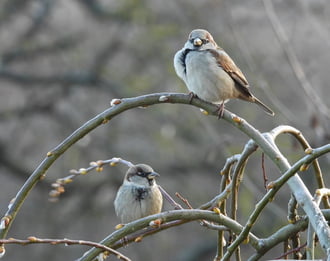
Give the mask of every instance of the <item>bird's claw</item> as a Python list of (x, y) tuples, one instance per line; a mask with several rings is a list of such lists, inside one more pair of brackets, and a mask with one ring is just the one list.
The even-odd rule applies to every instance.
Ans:
[(198, 97), (197, 96), (195, 93), (191, 92), (189, 92), (189, 96), (190, 100), (189, 98), (189, 104), (191, 104), (193, 99)]
[(218, 119), (223, 118), (224, 115), (225, 105), (223, 101), (218, 107), (216, 111), (214, 112), (217, 113), (218, 117)]

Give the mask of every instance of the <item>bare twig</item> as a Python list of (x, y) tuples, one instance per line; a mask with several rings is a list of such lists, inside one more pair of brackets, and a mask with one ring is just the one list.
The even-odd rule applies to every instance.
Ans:
[(186, 204), (189, 209), (193, 209), (193, 208), (189, 202), (188, 199), (184, 198), (180, 193), (176, 192), (175, 195), (185, 204)]
[(129, 167), (131, 167), (134, 165), (130, 162), (122, 159), (118, 157), (114, 157), (114, 158), (106, 160), (99, 160), (95, 162), (91, 162), (89, 167), (85, 168), (81, 168), (78, 170), (73, 169), (70, 171), (71, 175), (56, 180), (56, 182), (52, 184), (53, 190), (51, 190), (49, 194), (52, 200), (52, 201), (57, 200), (58, 197), (65, 191), (64, 189), (64, 185), (65, 185), (72, 182), (74, 178), (81, 175), (85, 175), (95, 169), (99, 172), (103, 171), (103, 166), (107, 165), (114, 166), (118, 164), (119, 163), (123, 164)]
[(81, 240), (63, 239), (45, 239), (39, 238), (32, 236), (31, 236), (26, 239), (16, 239), (12, 238), (8, 239), (1, 239), (0, 241), (0, 245), (3, 244), (18, 244), (22, 245), (37, 244), (44, 244), (57, 245), (61, 244), (70, 245), (84, 245), (97, 248), (103, 251), (109, 252), (105, 255), (113, 254), (119, 259), (126, 261), (131, 261), (131, 259), (130, 259), (119, 252), (109, 247), (102, 244), (90, 241)]
[[(313, 229), (311, 225), (308, 227), (307, 238), (307, 246), (306, 251), (307, 259), (314, 259), (314, 250), (315, 234)], [(317, 189), (315, 193), (314, 198), (316, 204), (319, 205), (323, 197), (326, 197), (330, 196), (330, 189), (324, 188), (320, 189)]]
[(247, 163), (248, 158), (252, 155), (252, 153), (256, 151), (258, 147), (256, 143), (252, 140), (249, 140), (244, 147), (244, 148), (241, 154), (233, 171), (232, 183), (231, 188), (232, 192), (231, 209), (231, 217), (235, 220), (237, 219), (236, 214), (237, 210), (239, 186), (243, 177), (244, 169)]
[(264, 153), (262, 153), (261, 165), (262, 169), (264, 184), (264, 188), (267, 190), (265, 191), (269, 190), (267, 188), (267, 184), (268, 180), (265, 169), (265, 160)]
[[(291, 167), (274, 143), (274, 138), (269, 134), (262, 135), (244, 120), (225, 110), (223, 119), (237, 128), (249, 136), (278, 167), (283, 174), (280, 178), (273, 183), (272, 187), (258, 204), (248, 220), (247, 224), (243, 227), (235, 221), (228, 218), (221, 214), (216, 214), (212, 212), (203, 210), (177, 210), (147, 217), (136, 221), (126, 225), (123, 230), (117, 231), (102, 243), (110, 246), (128, 233), (131, 233), (147, 226), (153, 220), (157, 218), (164, 219), (164, 222), (180, 219), (184, 219), (189, 220), (204, 219), (228, 226), (238, 236), (234, 242), (228, 248), (223, 260), (227, 260), (242, 242), (249, 236), (251, 244), (256, 245), (257, 239), (251, 235), (250, 230), (261, 211), (282, 185), (286, 182), (309, 218), (320, 240), (320, 244), (326, 252), (330, 252), (330, 234), (327, 228), (327, 223), (317, 205), (313, 202), (309, 192), (304, 184), (296, 174), (295, 174), (303, 164), (308, 164), (320, 156), (330, 151), (330, 145), (311, 150), (308, 154)], [(0, 223), (0, 238), (4, 238), (7, 234), (10, 227), (24, 201), (29, 193), (38, 181), (43, 178), (47, 170), (63, 153), (80, 139), (100, 125), (108, 123), (112, 118), (129, 109), (163, 103), (176, 103), (189, 104), (203, 109), (213, 115), (216, 110), (216, 106), (198, 99), (191, 100), (189, 95), (168, 93), (157, 93), (132, 98), (118, 99), (112, 102), (112, 107), (103, 112), (87, 122), (73, 133), (54, 149), (47, 153), (47, 156), (32, 174), (17, 194), (13, 203), (9, 206), (8, 210)], [(89, 260), (88, 258), (99, 252), (92, 251), (81, 260)], [(223, 191), (225, 195), (229, 191)], [(190, 211), (189, 213), (183, 211)]]
[(174, 208), (175, 209), (183, 209), (181, 205), (176, 202), (160, 185), (158, 185), (158, 187), (161, 192), (163, 196)]
[(294, 196), (291, 193), (291, 197), (288, 204), (288, 217), (287, 217), (289, 222), (292, 223), (293, 223), (297, 222), (298, 218), (298, 214), (297, 207), (298, 209), (298, 204)]
[[(224, 226), (221, 226), (213, 224), (205, 220), (201, 220), (200, 223), (200, 225), (206, 227), (210, 229), (215, 230), (222, 231), (227, 230), (229, 229)], [(189, 202), (188, 199), (184, 198), (180, 193), (176, 192), (175, 194), (183, 203), (187, 205), (188, 209), (193, 209), (193, 208)]]
[(232, 156), (227, 158), (225, 163), (223, 167), (220, 172), (221, 175), (229, 174), (231, 170), (231, 169), (236, 162), (240, 159), (241, 155), (242, 154), (234, 154), (236, 155), (232, 155)]
[[(220, 212), (226, 215), (226, 199), (229, 194), (231, 191), (231, 182), (230, 184), (231, 176), (231, 169), (234, 163), (236, 163), (240, 157), (240, 153), (235, 155), (227, 159), (224, 168), (222, 169), (220, 173), (222, 177), (220, 184), (220, 192), (219, 196), (222, 195), (224, 196), (220, 198), (222, 199), (216, 200), (216, 203), (220, 210)], [(214, 260), (219, 260), (223, 257), (224, 249), (226, 242), (224, 235), (224, 231), (220, 230), (219, 229), (218, 234), (217, 251)], [(227, 164), (228, 168), (226, 166)]]
[[(221, 193), (216, 196), (211, 200), (209, 202), (205, 203), (198, 208), (200, 209), (209, 209), (221, 204), (226, 200), (228, 196), (231, 191), (231, 183), (226, 186), (226, 187)], [(225, 213), (225, 210), (221, 208), (221, 212), (224, 213)]]
[[(243, 228), (239, 223), (221, 214), (218, 214), (212, 211), (205, 210), (187, 209), (182, 210), (176, 210), (168, 211), (143, 218), (129, 223), (120, 229), (114, 232), (106, 238), (99, 243), (105, 245), (110, 246), (115, 249), (119, 245), (117, 245), (118, 240), (136, 232), (144, 228), (149, 227), (150, 222), (154, 220), (162, 220), (163, 223), (157, 228), (149, 231), (143, 231), (141, 235), (140, 233), (139, 240), (145, 237), (161, 230), (165, 229), (184, 223), (192, 221), (201, 220), (206, 220), (210, 222), (214, 222), (225, 226), (236, 233), (239, 233)], [(91, 260), (97, 256), (100, 252), (100, 250), (96, 248), (93, 248), (88, 251), (81, 257), (77, 260), (82, 261), (86, 261)], [(254, 246), (257, 246), (259, 238), (257, 238), (254, 234), (250, 233), (249, 235), (250, 241)], [(173, 221), (177, 221), (180, 220), (180, 222), (171, 222)], [(121, 242), (119, 246), (123, 245)]]
[(299, 252), (301, 248), (300, 239), (299, 233), (296, 233), (292, 235), (289, 240), (291, 240), (292, 244), (292, 249), (296, 249), (296, 251), (292, 252), (293, 254), (293, 259), (297, 259), (297, 260), (301, 259), (301, 253)]
[(287, 257), (289, 254), (296, 253), (302, 249), (306, 247), (307, 244), (306, 243), (304, 244), (299, 246), (288, 251), (289, 252), (284, 253), (280, 256), (275, 259), (281, 259)]
[[(235, 250), (243, 241), (247, 236), (247, 234), (250, 230), (263, 209), (273, 197), (282, 185), (286, 182), (292, 187), (291, 189), (299, 203), (302, 201), (301, 205), (310, 218), (314, 228), (320, 232), (322, 226), (322, 232), (320, 233), (323, 237), (323, 246), (326, 253), (330, 250), (330, 232), (326, 221), (321, 213), (319, 208), (310, 199), (307, 189), (299, 178), (295, 173), (299, 170), (301, 166), (307, 162), (310, 162), (318, 157), (320, 151), (324, 152), (330, 150), (330, 144), (314, 150), (313, 152), (297, 162), (291, 167), (282, 155), (274, 143), (273, 142), (271, 148), (275, 152), (277, 163), (281, 162), (278, 166), (283, 169), (287, 169), (279, 179), (271, 185), (271, 189), (265, 195), (262, 200), (258, 202), (254, 210), (250, 216), (243, 230), (233, 243), (227, 248), (227, 251), (222, 260), (228, 260)], [(272, 137), (268, 137), (267, 141), (272, 142)], [(307, 209), (306, 204), (311, 204)], [(264, 147), (264, 152), (268, 151)], [(259, 138), (255, 137), (256, 142)], [(310, 215), (313, 211), (314, 215)], [(261, 145), (267, 144), (266, 142)], [(304, 194), (300, 194), (301, 191)]]
[[(274, 233), (266, 238), (260, 239), (259, 238), (258, 245), (254, 248), (256, 248), (257, 252), (247, 260), (252, 261), (262, 260), (261, 259), (261, 257), (269, 250), (280, 243), (283, 242), (287, 241), (289, 235), (295, 234), (299, 232), (300, 231), (305, 231), (308, 226), (308, 219), (305, 215), (305, 217), (303, 217), (295, 223), (294, 224), (292, 223), (285, 226), (279, 229)], [(322, 212), (327, 219), (328, 221), (330, 218), (330, 210), (323, 210)]]
[[(244, 169), (247, 163), (248, 159), (252, 154), (254, 152), (255, 152), (258, 147), (254, 141), (250, 140), (245, 146), (242, 153), (239, 158), (233, 172), (233, 174), (231, 186), (232, 191), (231, 206), (231, 216), (230, 216), (233, 220), (237, 220), (238, 199), (239, 187), (243, 177), (244, 171)], [(238, 246), (235, 250), (236, 260), (240, 261), (240, 249)], [(237, 238), (235, 234), (231, 233), (231, 238), (233, 239)], [(219, 254), (216, 255), (219, 256)]]

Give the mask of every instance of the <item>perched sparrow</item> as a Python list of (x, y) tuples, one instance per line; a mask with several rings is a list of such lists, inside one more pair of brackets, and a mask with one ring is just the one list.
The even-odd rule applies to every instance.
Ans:
[(160, 175), (151, 168), (151, 167), (145, 164), (138, 164), (129, 168), (127, 172), (122, 185), (119, 189), (116, 196), (114, 203), (116, 214), (120, 218), (122, 223), (128, 223), (134, 220), (153, 214), (160, 213), (162, 207), (163, 201), (162, 195), (154, 178)]
[(224, 103), (231, 99), (236, 98), (255, 103), (261, 107), (269, 114), (273, 116), (274, 112), (253, 95), (250, 91), (248, 82), (243, 74), (230, 57), (222, 48), (217, 45), (212, 36), (208, 31), (201, 29), (196, 29), (191, 32), (188, 39), (183, 48), (176, 53), (174, 57), (174, 65), (177, 75), (182, 78), (190, 92), (202, 99), (216, 104), (220, 104), (218, 111), (218, 116), (222, 118), (224, 109)]

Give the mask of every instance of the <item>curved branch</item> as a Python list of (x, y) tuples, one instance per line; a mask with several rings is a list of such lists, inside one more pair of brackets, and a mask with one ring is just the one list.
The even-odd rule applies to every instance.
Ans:
[[(189, 209), (183, 210), (176, 210), (164, 212), (146, 217), (132, 222), (127, 224), (122, 228), (114, 232), (100, 242), (100, 244), (113, 247), (115, 250), (118, 246), (117, 241), (127, 236), (144, 228), (149, 227), (150, 222), (156, 220), (160, 220), (164, 223), (164, 227), (161, 226), (158, 228), (153, 229), (153, 232), (157, 232), (160, 230), (169, 228), (177, 224), (171, 221), (180, 220), (184, 222), (188, 222), (202, 219), (224, 225), (236, 233), (239, 233), (243, 228), (239, 223), (221, 214), (218, 214), (212, 211), (205, 210)], [(76, 261), (88, 261), (92, 260), (103, 251), (97, 248), (93, 248), (88, 251), (81, 257)], [(249, 235), (251, 241), (256, 245), (259, 239), (251, 233)], [(146, 231), (146, 232), (138, 237), (141, 238), (151, 234), (150, 231)], [(134, 239), (130, 240), (133, 241)]]
[[(286, 240), (290, 234), (293, 235), (299, 232), (300, 231), (306, 230), (307, 226), (308, 226), (309, 222), (308, 218), (303, 218), (293, 224), (289, 224), (279, 229), (273, 234), (266, 238), (260, 239), (258, 245), (257, 252), (251, 256), (248, 260), (249, 261), (255, 261), (260, 260), (261, 257), (268, 251), (280, 243)], [(330, 218), (330, 210), (324, 210), (322, 211), (327, 220), (329, 220)]]
[[(196, 98), (192, 99), (190, 95), (174, 93), (155, 93), (132, 98), (118, 99), (112, 101), (112, 107), (106, 110), (87, 122), (75, 131), (60, 144), (51, 151), (47, 153), (46, 157), (31, 175), (16, 195), (15, 199), (9, 207), (0, 224), (0, 238), (4, 238), (7, 234), (9, 229), (19, 210), (28, 195), (38, 181), (43, 178), (48, 169), (65, 151), (91, 131), (103, 124), (107, 123), (114, 117), (127, 110), (141, 106), (144, 107), (151, 105), (162, 103), (178, 103), (196, 106), (208, 112), (214, 116), (217, 106)], [(313, 202), (312, 197), (304, 184), (301, 180), (298, 175), (293, 175), (287, 182), (291, 190), (309, 218), (319, 238), (321, 245), (327, 254), (330, 254), (330, 231), (319, 207)], [(273, 142), (271, 135), (263, 135), (249, 124), (243, 119), (225, 110), (223, 117), (229, 123), (243, 132), (251, 138), (278, 167), (282, 173), (297, 171), (298, 169), (292, 168)], [(249, 231), (258, 215), (255, 211), (250, 217), (248, 222), (234, 242), (229, 246), (223, 260), (227, 260), (239, 245), (249, 235)], [(313, 160), (317, 157), (316, 148), (311, 154), (307, 155), (305, 163)], [(318, 156), (330, 151), (330, 145), (326, 152), (322, 151)], [(269, 190), (273, 192), (276, 188)]]
[[(114, 117), (123, 112), (130, 109), (142, 106), (147, 107), (145, 106), (161, 103), (175, 103), (190, 104), (190, 100), (192, 105), (199, 107), (211, 112), (216, 110), (216, 106), (198, 99), (193, 99), (191, 102), (191, 97), (185, 94), (171, 93), (158, 93), (154, 94), (150, 94), (132, 98), (118, 99), (114, 106), (109, 108), (84, 124), (70, 135), (61, 143), (47, 154), (43, 161), (40, 164), (34, 171), (20, 189), (17, 194), (14, 201), (8, 206), (8, 210), (3, 218), (2, 218), (0, 226), (0, 238), (5, 238), (11, 225), (24, 201), (30, 192), (39, 180), (43, 178), (47, 171), (56, 160), (67, 150), (74, 144), (90, 132), (101, 125), (106, 123)], [(230, 114), (226, 112), (224, 118), (230, 119)]]
[(0, 244), (18, 244), (22, 245), (37, 244), (44, 244), (57, 245), (61, 244), (70, 245), (83, 245), (93, 247), (95, 247), (103, 251), (108, 251), (110, 255), (111, 254), (115, 255), (118, 259), (126, 261), (130, 261), (132, 260), (128, 258), (119, 252), (113, 249), (101, 244), (91, 241), (80, 240), (64, 239), (45, 239), (39, 238), (32, 236), (31, 236), (26, 239), (13, 239), (15, 238), (8, 239), (0, 239)]
[[(270, 132), (274, 139), (274, 141), (277, 137), (277, 136), (283, 133), (288, 133), (295, 137), (299, 142), (303, 148), (304, 150), (312, 148), (308, 142), (299, 130), (291, 126), (283, 125), (277, 127)], [(314, 169), (317, 183), (319, 188), (325, 188), (325, 184), (323, 180), (322, 172), (318, 161), (317, 158), (312, 162)], [(328, 201), (328, 197), (324, 197), (323, 199), (323, 203), (325, 207), (326, 208), (330, 208), (329, 202)]]
[[(278, 179), (271, 184), (272, 187), (265, 195), (256, 205), (254, 210), (250, 216), (243, 230), (231, 246), (228, 247), (228, 251), (224, 256), (223, 260), (227, 260), (233, 252), (238, 245), (246, 238), (253, 225), (257, 219), (262, 210), (267, 204), (274, 197), (277, 192), (284, 184), (289, 183), (292, 179), (297, 177), (296, 172), (300, 169), (302, 165), (315, 159), (322, 155), (330, 152), (330, 144), (321, 147), (313, 150), (311, 153), (305, 156), (299, 160), (291, 167)], [(291, 192), (297, 197), (297, 193), (300, 199), (303, 196), (298, 193), (302, 193), (305, 191), (300, 191), (301, 189), (300, 184), (295, 184), (295, 182), (290, 186), (297, 189)], [(309, 217), (310, 222), (316, 222), (316, 220), (320, 220), (325, 219), (321, 212), (315, 216), (306, 215)], [(326, 236), (329, 236), (329, 232), (327, 226), (323, 232), (324, 234), (320, 233), (324, 237), (323, 240), (326, 240)], [(315, 205), (315, 208), (312, 209), (308, 209), (308, 211), (314, 210), (315, 212), (320, 209)], [(305, 209), (306, 207), (303, 202), (301, 206)], [(319, 230), (320, 228), (316, 228), (313, 224), (314, 230)], [(324, 249), (326, 250), (327, 245), (323, 245)], [(311, 203), (316, 204), (312, 199)], [(306, 199), (306, 203), (310, 203)], [(318, 226), (322, 226), (321, 222)]]
[(243, 177), (244, 168), (247, 163), (248, 159), (252, 154), (252, 153), (256, 151), (258, 147), (254, 141), (250, 139), (246, 144), (238, 160), (233, 172), (232, 185), (231, 184), (232, 190), (231, 211), (231, 217), (235, 220), (237, 219), (237, 215), (238, 193), (240, 183)]

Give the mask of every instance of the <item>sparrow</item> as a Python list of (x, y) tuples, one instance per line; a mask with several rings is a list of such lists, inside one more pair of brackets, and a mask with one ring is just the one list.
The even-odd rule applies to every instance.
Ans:
[(116, 215), (120, 218), (122, 223), (128, 223), (135, 220), (143, 217), (161, 212), (163, 201), (162, 195), (156, 183), (155, 178), (159, 176), (151, 167), (145, 164), (138, 164), (129, 168), (125, 176), (123, 183), (118, 191), (115, 199), (114, 204)]
[(176, 53), (174, 57), (174, 65), (177, 75), (182, 79), (193, 96), (197, 96), (206, 101), (219, 105), (218, 110), (217, 109), (219, 118), (223, 116), (224, 110), (224, 104), (230, 99), (236, 98), (250, 102), (255, 103), (264, 109), (265, 112), (273, 116), (274, 112), (251, 93), (248, 82), (244, 75), (228, 54), (222, 48), (218, 46), (209, 32), (203, 29), (194, 29), (189, 35), (188, 39), (183, 48)]

